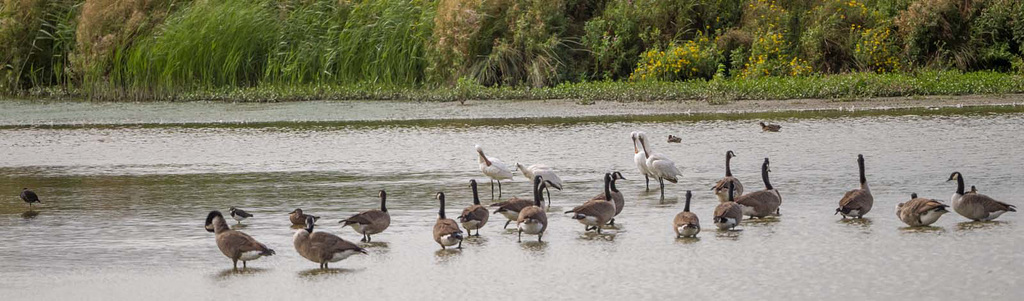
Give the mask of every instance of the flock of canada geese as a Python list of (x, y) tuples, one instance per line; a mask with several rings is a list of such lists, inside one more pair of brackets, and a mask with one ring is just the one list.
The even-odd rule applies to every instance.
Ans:
[[(725, 176), (711, 187), (720, 201), (712, 217), (713, 224), (720, 230), (732, 230), (747, 216), (758, 219), (779, 216), (782, 197), (769, 181), (770, 161), (766, 157), (760, 170), (765, 189), (745, 194), (741, 181), (732, 175), (730, 163), (735, 154), (730, 150), (725, 153)], [(550, 188), (562, 189), (562, 181), (551, 167), (544, 165), (525, 166), (517, 163), (515, 168), (532, 181), (532, 199), (514, 197), (488, 206), (506, 218), (505, 229), (514, 222), (521, 243), (523, 234), (535, 235), (540, 242), (548, 226), (547, 209), (550, 205)], [(293, 235), (294, 247), (298, 254), (325, 269), (332, 263), (367, 251), (358, 245), (327, 232), (314, 232), (315, 222), (320, 218), (296, 209), (288, 214), (292, 224), (303, 227)], [(443, 248), (460, 245), (466, 235), (480, 235), (480, 231), (488, 222), (492, 211), (480, 203), (476, 180), (469, 180), (473, 196), (473, 205), (466, 207), (456, 219), (448, 218), (445, 211), (445, 193), (437, 192), (435, 197), (439, 204), (438, 218), (433, 228), (433, 240)], [(621, 213), (625, 204), (622, 193), (616, 187), (616, 181), (625, 179), (619, 171), (604, 174), (604, 191), (588, 201), (564, 213), (585, 226), (585, 230), (600, 233), (606, 225), (614, 225), (615, 217)], [(274, 251), (245, 233), (231, 229), (220, 211), (210, 211), (206, 219), (205, 229), (215, 234), (217, 245), (223, 254), (232, 260), (235, 270), (240, 260), (246, 269), (246, 262), (273, 255)], [(981, 195), (973, 185), (970, 191), (965, 191), (964, 176), (959, 172), (953, 172), (946, 182), (956, 180), (957, 188), (951, 199), (953, 211), (973, 221), (992, 221), (1007, 212), (1016, 212), (1015, 206)], [(676, 183), (682, 174), (673, 161), (664, 155), (651, 150), (646, 133), (633, 131), (634, 161), (648, 188), (651, 177), (657, 180), (664, 199), (664, 181)], [(950, 206), (933, 199), (920, 198), (914, 193), (909, 201), (896, 205), (896, 216), (911, 227), (927, 226), (937, 221)], [(361, 242), (370, 242), (373, 235), (386, 231), (391, 222), (386, 203), (388, 194), (383, 190), (379, 190), (380, 208), (359, 213), (340, 221), (343, 227), (351, 227), (362, 236)], [(849, 191), (840, 199), (835, 213), (845, 218), (861, 218), (872, 210), (873, 198), (865, 176), (865, 158), (857, 155), (860, 187)], [(481, 146), (476, 145), (480, 171), (491, 180), (491, 195), (494, 200), (494, 182), (498, 182), (498, 198), (501, 199), (501, 180), (512, 180), (513, 173), (500, 159), (485, 155)], [(702, 231), (699, 217), (689, 209), (692, 192), (687, 190), (684, 209), (673, 218), (672, 225), (677, 237), (694, 237)], [(254, 215), (233, 207), (227, 212), (239, 223)], [(31, 206), (40, 201), (36, 194), (27, 188), (22, 190), (21, 198)], [(782, 127), (761, 123), (763, 131), (777, 131)], [(549, 201), (545, 205), (545, 192)]]

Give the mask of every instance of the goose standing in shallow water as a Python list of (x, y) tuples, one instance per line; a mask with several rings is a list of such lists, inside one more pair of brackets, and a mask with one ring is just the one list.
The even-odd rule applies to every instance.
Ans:
[(492, 201), (494, 198), (494, 181), (498, 181), (498, 197), (501, 198), (501, 180), (510, 180), (513, 178), (513, 174), (503, 162), (497, 158), (485, 156), (481, 146), (476, 144), (475, 148), (478, 155), (480, 169), (485, 175), (491, 179), (491, 191)]
[(27, 188), (23, 188), (22, 193), (21, 191), (20, 197), (22, 200), (30, 205), (30, 209), (33, 205), (33, 203), (41, 203), (40, 199), (39, 198), (36, 193), (32, 191)]
[(371, 235), (381, 233), (390, 226), (390, 217), (386, 205), (386, 194), (385, 190), (379, 190), (380, 206), (380, 210), (375, 209), (362, 212), (338, 222), (343, 223), (342, 227), (350, 226), (358, 233), (363, 234), (362, 242), (371, 242)]
[(293, 239), (293, 243), (296, 250), (301, 256), (311, 261), (319, 263), (321, 269), (328, 269), (329, 263), (341, 261), (355, 254), (367, 254), (366, 250), (351, 242), (345, 240), (335, 235), (321, 231), (322, 232), (313, 232), (315, 222), (313, 217), (310, 215), (305, 223), (305, 228), (295, 232)]
[(843, 218), (850, 217), (862, 218), (867, 213), (871, 210), (873, 203), (873, 197), (866, 181), (864, 159), (863, 155), (858, 155), (859, 176), (860, 182), (860, 188), (848, 191), (840, 201), (835, 214), (841, 214)]
[(289, 213), (289, 218), (290, 222), (294, 225), (306, 225), (308, 218), (312, 218), (315, 223), (320, 217), (306, 214), (304, 214), (302, 208), (298, 208)]
[(914, 227), (931, 225), (938, 220), (941, 215), (950, 212), (946, 209), (948, 206), (936, 200), (923, 198), (918, 198), (917, 193), (912, 193), (911, 200), (905, 203), (899, 203), (896, 207), (896, 214), (898, 218), (909, 226)]
[(250, 236), (240, 231), (231, 230), (224, 219), (222, 213), (216, 210), (210, 212), (206, 218), (205, 229), (209, 232), (215, 233), (217, 246), (224, 255), (232, 260), (234, 269), (237, 269), (237, 261), (243, 261), (243, 269), (247, 267), (247, 261), (255, 260), (263, 256), (271, 256), (275, 254), (273, 250), (260, 243)]
[(645, 163), (650, 174), (657, 178), (659, 182), (661, 193), (661, 198), (664, 199), (664, 181), (667, 180), (672, 183), (678, 183), (678, 176), (682, 175), (681, 171), (676, 166), (674, 162), (662, 154), (658, 153), (654, 153), (647, 147), (646, 142), (647, 141), (646, 134), (641, 132), (642, 133), (638, 133), (638, 140), (643, 148), (647, 158)]
[(742, 206), (743, 214), (755, 218), (763, 218), (777, 213), (782, 202), (782, 198), (778, 190), (774, 189), (769, 180), (769, 172), (771, 172), (769, 165), (769, 159), (765, 158), (762, 167), (762, 178), (765, 186), (764, 190), (758, 191), (737, 197), (735, 202)]
[(483, 227), (488, 221), (490, 213), (486, 208), (481, 205), (478, 195), (477, 184), (476, 180), (470, 180), (470, 185), (473, 195), (473, 205), (470, 206), (464, 209), (462, 213), (458, 218), (462, 225), (466, 230), (468, 235), (472, 235), (472, 230), (477, 230), (476, 236), (479, 236), (479, 229)]
[(253, 215), (241, 209), (238, 209), (234, 207), (230, 207), (229, 209), (229, 213), (232, 218), (235, 219), (238, 224), (239, 224), (245, 219), (253, 217)]
[(691, 191), (687, 190), (685, 197), (686, 197), (684, 210), (676, 215), (673, 222), (673, 228), (678, 237), (695, 237), (700, 231), (700, 225), (698, 216), (690, 211), (690, 204), (692, 196)]
[(612, 182), (612, 173), (606, 173), (604, 177), (604, 188), (603, 199), (593, 199), (586, 202), (582, 205), (565, 212), (566, 213), (573, 213), (572, 218), (585, 225), (585, 232), (595, 228), (597, 233), (601, 234), (601, 226), (605, 225), (607, 222), (615, 216), (616, 207), (612, 200), (610, 186)]
[(728, 183), (728, 202), (721, 203), (715, 208), (713, 221), (720, 230), (725, 230), (734, 229), (739, 224), (743, 217), (742, 205), (737, 204), (735, 201), (734, 194), (733, 183)]
[(736, 155), (730, 150), (726, 152), (725, 176), (712, 187), (712, 189), (717, 196), (720, 202), (727, 202), (727, 183), (732, 182), (736, 188), (734, 192), (736, 196), (742, 196), (744, 191), (743, 186), (739, 180), (732, 175), (731, 170), (731, 159)]
[[(621, 173), (616, 171), (616, 172), (611, 173), (611, 181), (609, 187), (611, 194), (612, 200), (615, 206), (615, 213), (613, 217), (609, 222), (609, 225), (614, 226), (615, 219), (614, 217), (620, 214), (625, 204), (623, 194), (617, 189), (616, 184), (616, 180), (626, 180)], [(600, 200), (602, 201), (606, 199), (606, 195), (603, 191), (602, 193), (595, 196), (590, 200)]]
[(975, 192), (965, 194), (964, 189), (964, 180), (961, 172), (953, 172), (947, 181), (957, 180), (957, 189), (951, 198), (952, 206), (957, 213), (969, 219), (976, 221), (990, 221), (995, 219), (1007, 212), (1016, 212), (1015, 206), (1010, 204), (998, 201), (983, 194)]
[(433, 239), (444, 249), (448, 246), (452, 246), (458, 244), (458, 249), (461, 249), (461, 245), (463, 238), (462, 232), (457, 224), (454, 220), (446, 218), (445, 209), (445, 196), (443, 192), (438, 192), (435, 198), (439, 201), (440, 207), (437, 220), (433, 228)]
[(635, 131), (631, 133), (631, 137), (633, 141), (634, 147), (634, 162), (638, 169), (640, 173), (644, 175), (645, 181), (645, 187), (649, 192), (649, 179), (651, 175), (647, 167), (646, 162), (647, 157), (646, 152), (643, 148), (638, 146), (638, 142), (639, 136), (642, 132)]
[(523, 232), (533, 235), (538, 235), (538, 242), (542, 241), (543, 234), (546, 229), (548, 222), (546, 214), (542, 206), (543, 202), (543, 197), (540, 191), (546, 187), (541, 176), (534, 177), (534, 205), (523, 209), (520, 213), (517, 219), (517, 226), (519, 234), (519, 239), (520, 243)]
[[(535, 201), (523, 198), (514, 197), (505, 201), (496, 203), (489, 205), (491, 207), (499, 207), (492, 213), (501, 214), (507, 218), (508, 220), (502, 229), (507, 229), (507, 226), (513, 221), (517, 220), (520, 212), (524, 209), (533, 205)], [(550, 202), (547, 206), (550, 207)]]
[[(553, 187), (560, 191), (562, 190), (562, 180), (560, 179), (552, 168), (546, 165), (540, 164), (531, 165), (527, 167), (517, 162), (516, 167), (527, 179), (531, 179), (535, 176), (541, 176), (547, 182), (548, 186)], [(550, 194), (547, 190), (548, 201), (550, 202)]]

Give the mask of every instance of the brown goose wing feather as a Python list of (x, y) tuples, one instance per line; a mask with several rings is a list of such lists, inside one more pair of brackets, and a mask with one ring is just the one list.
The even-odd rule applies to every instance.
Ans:
[(965, 204), (976, 204), (980, 205), (984, 208), (985, 212), (1006, 211), (1016, 211), (1015, 206), (1002, 202), (996, 200), (983, 194), (977, 193), (964, 194), (960, 201)]
[(744, 206), (753, 207), (755, 212), (759, 215), (767, 215), (773, 213), (781, 204), (781, 199), (776, 196), (773, 191), (762, 190), (755, 192), (746, 194), (736, 199), (736, 203), (740, 204)]
[(677, 228), (684, 225), (699, 225), (698, 218), (693, 212), (680, 212), (675, 216), (674, 220), (674, 224)]

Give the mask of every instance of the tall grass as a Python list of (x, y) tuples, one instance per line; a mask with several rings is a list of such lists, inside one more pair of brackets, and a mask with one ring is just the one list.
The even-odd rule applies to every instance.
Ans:
[(141, 41), (132, 48), (115, 53), (112, 79), (118, 86), (146, 89), (158, 93), (184, 89), (207, 88), (223, 86), (249, 86), (257, 84), (263, 74), (267, 59), (274, 45), (279, 24), (271, 10), (268, 2), (259, 0), (212, 0), (197, 2), (170, 17), (159, 32)]

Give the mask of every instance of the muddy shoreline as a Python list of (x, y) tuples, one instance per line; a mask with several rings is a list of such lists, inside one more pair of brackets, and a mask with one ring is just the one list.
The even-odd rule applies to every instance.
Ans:
[(239, 125), (254, 126), (289, 123), (318, 124), (397, 124), (486, 123), (498, 121), (539, 122), (544, 123), (637, 120), (689, 119), (693, 120), (822, 117), (897, 114), (934, 111), (944, 114), (979, 112), (1024, 112), (1024, 94), (1003, 95), (933, 96), (847, 99), (740, 100), (717, 105), (693, 100), (679, 101), (619, 102), (610, 101), (582, 102), (575, 100), (499, 100), (456, 102), (375, 101), (320, 101), (273, 103), (190, 102), (128, 103), (4, 100), (0, 102), (0, 127), (69, 127), (115, 125)]

